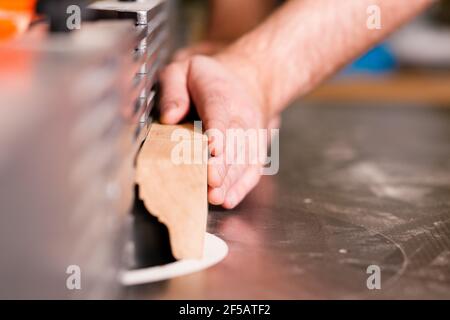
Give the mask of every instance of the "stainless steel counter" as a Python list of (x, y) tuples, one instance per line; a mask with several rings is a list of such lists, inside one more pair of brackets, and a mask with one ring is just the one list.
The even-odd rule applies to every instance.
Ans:
[[(237, 299), (358, 298), (450, 298), (450, 109), (412, 106), (309, 105), (299, 104), (285, 112), (280, 141), (281, 162), (279, 175), (264, 177), (259, 185), (241, 205), (233, 211), (211, 208), (209, 218), (209, 231), (222, 237), (229, 245), (230, 253), (222, 263), (205, 271), (159, 283), (137, 286), (124, 289), (124, 297), (147, 299)], [(369, 290), (365, 282), (369, 276), (366, 272), (368, 265), (378, 265), (381, 269), (381, 290)]]

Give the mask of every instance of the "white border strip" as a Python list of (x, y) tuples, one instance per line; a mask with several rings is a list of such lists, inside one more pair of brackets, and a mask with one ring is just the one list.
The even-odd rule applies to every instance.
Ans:
[(200, 260), (181, 260), (165, 265), (136, 270), (124, 271), (120, 274), (120, 281), (124, 286), (129, 286), (160, 281), (193, 273), (206, 269), (218, 263), (224, 259), (228, 253), (228, 245), (221, 239), (212, 234), (206, 233), (203, 258)]

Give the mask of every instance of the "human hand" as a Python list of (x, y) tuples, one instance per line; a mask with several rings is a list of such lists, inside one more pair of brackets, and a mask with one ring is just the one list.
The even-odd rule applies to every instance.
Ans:
[[(234, 161), (239, 156), (239, 152), (249, 152), (251, 141), (245, 140), (245, 144), (238, 149), (227, 136), (227, 130), (232, 129), (255, 130), (266, 129), (277, 126), (276, 120), (269, 122), (270, 116), (266, 110), (262, 89), (259, 85), (256, 71), (249, 61), (237, 56), (221, 54), (212, 57), (200, 56), (189, 56), (168, 65), (160, 74), (160, 79), (162, 87), (161, 102), (161, 122), (165, 124), (174, 124), (180, 122), (187, 114), (192, 101), (203, 123), (203, 129), (207, 131), (216, 130), (220, 132), (226, 141), (219, 141), (216, 136), (211, 136), (208, 143), (211, 156), (208, 162), (208, 199), (211, 204), (220, 205), (228, 209), (234, 208), (254, 187), (259, 182), (263, 161), (250, 161), (250, 157), (246, 157), (244, 162)], [(267, 152), (267, 141), (257, 141), (258, 152)]]

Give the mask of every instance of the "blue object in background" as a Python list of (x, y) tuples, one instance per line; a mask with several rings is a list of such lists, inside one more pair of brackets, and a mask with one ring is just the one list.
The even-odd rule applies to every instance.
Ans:
[(382, 44), (375, 47), (363, 56), (355, 61), (349, 66), (343, 70), (342, 75), (364, 74), (384, 74), (389, 73), (395, 70), (397, 66), (397, 62), (394, 55), (389, 48), (388, 44)]

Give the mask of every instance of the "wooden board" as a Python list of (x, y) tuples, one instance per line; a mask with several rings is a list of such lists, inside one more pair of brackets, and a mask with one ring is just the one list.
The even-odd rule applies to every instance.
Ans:
[[(166, 225), (169, 231), (172, 253), (176, 259), (198, 259), (202, 257), (208, 210), (207, 197), (207, 160), (206, 156), (207, 140), (203, 134), (194, 131), (194, 127), (190, 124), (170, 126), (156, 124), (152, 124), (148, 137), (144, 143), (137, 160), (136, 182), (139, 186), (139, 195), (149, 212), (155, 216)], [(173, 156), (179, 155), (178, 151), (189, 146), (191, 151), (181, 164), (180, 159)], [(172, 138), (172, 134), (177, 134), (177, 141)], [(194, 158), (194, 155), (203, 155), (199, 158)]]

